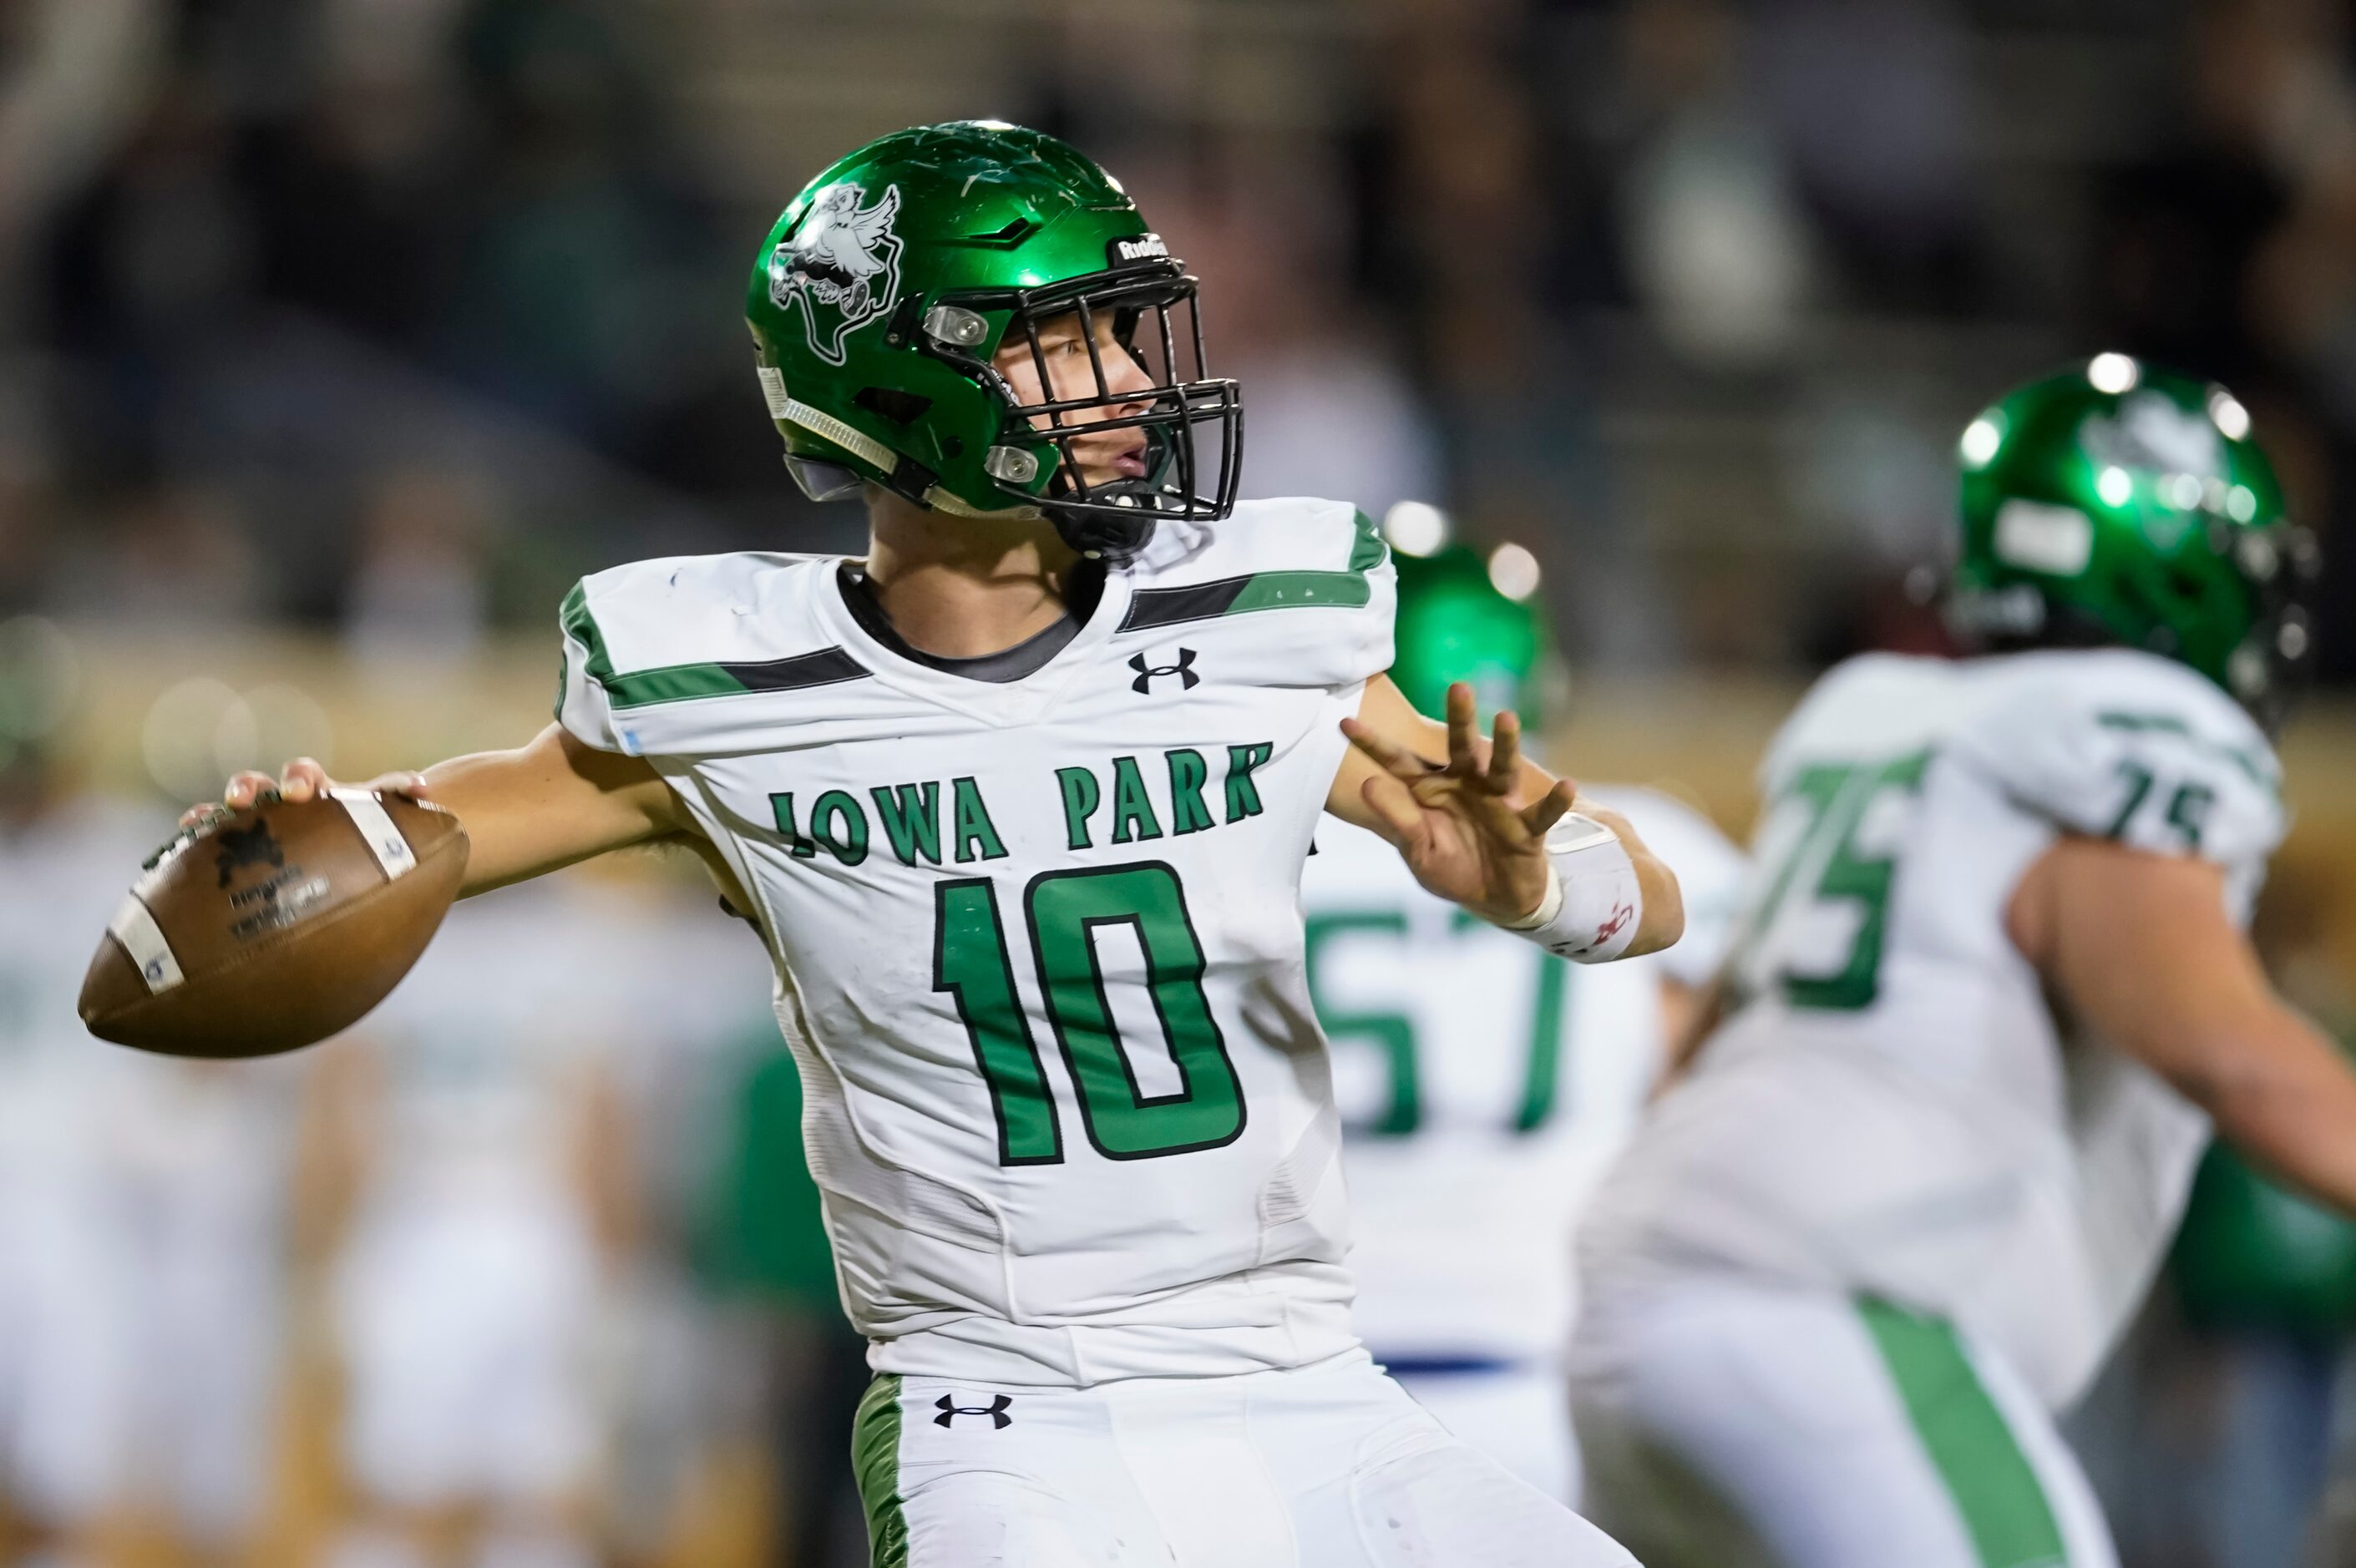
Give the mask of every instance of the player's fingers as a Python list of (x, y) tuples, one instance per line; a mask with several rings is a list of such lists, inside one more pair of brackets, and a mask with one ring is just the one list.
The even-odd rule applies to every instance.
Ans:
[(1572, 808), (1576, 795), (1575, 786), (1568, 781), (1558, 781), (1547, 795), (1522, 814), (1523, 824), (1533, 836), (1541, 836)]
[(1427, 830), (1412, 791), (1395, 778), (1378, 775), (1366, 779), (1361, 785), (1361, 797), (1375, 816), (1373, 826), (1377, 833), (1404, 852), (1419, 845)]
[(1462, 681), (1451, 683), (1446, 693), (1445, 714), (1449, 748), (1449, 773), (1461, 776), (1474, 776), (1480, 769), (1481, 737), (1478, 730), (1476, 707), (1471, 686)]
[(221, 805), (217, 803), (205, 803), (191, 807), (179, 816), (177, 826), (184, 830), (192, 827), (221, 810)]
[(263, 794), (277, 790), (277, 781), (266, 773), (252, 770), (242, 770), (231, 775), (224, 790), (222, 803), (233, 809), (241, 809), (253, 804)]
[(281, 798), (292, 805), (310, 801), (329, 786), (326, 769), (314, 758), (299, 757), (287, 763), (282, 772), (278, 788)]
[(1435, 766), (1353, 718), (1342, 720), (1341, 728), (1353, 745), (1395, 778), (1404, 781), (1419, 779), (1435, 773)]
[(361, 786), (366, 790), (396, 795), (416, 801), (422, 801), (430, 797), (430, 784), (424, 774), (415, 771), (399, 771), (380, 775)]
[(1518, 785), (1521, 764), (1518, 716), (1511, 710), (1500, 710), (1493, 723), (1492, 748), (1485, 774), (1485, 782), (1491, 792), (1501, 795), (1512, 794)]

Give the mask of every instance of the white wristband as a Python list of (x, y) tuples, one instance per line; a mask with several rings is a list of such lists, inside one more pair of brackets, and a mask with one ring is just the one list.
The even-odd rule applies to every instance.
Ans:
[(1545, 839), (1550, 883), (1537, 911), (1520, 922), (1502, 923), (1502, 928), (1520, 933), (1556, 955), (1579, 963), (1604, 963), (1622, 957), (1633, 941), (1642, 919), (1642, 890), (1633, 861), (1616, 835), (1600, 822), (1578, 813), (1569, 813), (1549, 829)]

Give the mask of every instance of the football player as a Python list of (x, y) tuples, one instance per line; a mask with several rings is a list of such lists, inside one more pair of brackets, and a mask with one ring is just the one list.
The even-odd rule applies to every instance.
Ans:
[[(304, 1062), (289, 1061), (239, 1064), (117, 1055), (104, 1112), (114, 1239), (128, 1264), (119, 1364), (131, 1387), (132, 1459), (143, 1509), (168, 1531), (183, 1563), (226, 1564), (241, 1561), (263, 1516), (284, 1364), (290, 1179)], [(102, 888), (120, 878), (123, 858), (102, 874), (91, 867), (91, 883)]]
[[(1741, 854), (1699, 813), (1654, 790), (1580, 786), (1631, 821), (1678, 876), (1687, 918), (1680, 943), (1656, 956), (1584, 970), (1519, 942), (1422, 891), (1395, 851), (1372, 832), (1333, 821), (1321, 826), (1302, 881), (1311, 993), (1332, 1043), (1353, 1214), (1355, 1328), (1379, 1362), (1454, 1434), (1547, 1492), (1575, 1503), (1576, 1467), (1561, 1362), (1573, 1312), (1570, 1243), (1578, 1209), (1631, 1129), (1660, 1069), (1667, 1033), (1690, 1010), (1720, 956), (1743, 873)], [(1453, 681), (1469, 683), (1482, 709), (1511, 709), (1530, 724), (1543, 721), (1554, 661), (1533, 584), (1512, 580), (1512, 546), (1491, 560), (1454, 545), (1417, 557), (1397, 529), (1398, 598), (1391, 680), (1413, 705), (1438, 709)]]
[[(99, 1562), (97, 1533), (126, 1496), (133, 1393), (125, 1349), (132, 1336), (132, 1253), (112, 1199), (106, 1119), (121, 1075), (118, 1061), (91, 1051), (72, 1029), (82, 918), (99, 915), (122, 867), (145, 849), (134, 841), (142, 826), (70, 792), (45, 740), (0, 735), (0, 1557), (57, 1568)], [(48, 675), (20, 653), (29, 622), (0, 623), (0, 714), (24, 703), (20, 687)]]
[(59, 706), (69, 666), (62, 636), (43, 622), (0, 622), (0, 1559), (52, 1566), (103, 1561), (98, 1539), (139, 1514), (171, 1534), (184, 1562), (230, 1562), (240, 1550), (262, 1501), (276, 1362), (284, 1157), (284, 1063), (233, 1075), (215, 1065), (91, 1050), (73, 1021), (85, 927), (155, 836), (154, 810), (74, 790), (54, 729), (21, 733), (27, 712)]
[(578, 878), (456, 912), (425, 959), (355, 1039), (319, 1062), (312, 1156), (302, 1186), (330, 1243), (328, 1307), (343, 1371), (342, 1451), (357, 1512), (333, 1559), (337, 1568), (404, 1568), (456, 1545), (484, 1568), (564, 1568), (598, 1560), (593, 1496), (607, 1475), (613, 1412), (599, 1396), (634, 1246), (640, 1173), (628, 1156), (634, 1104), (616, 1059), (623, 1043), (659, 1049), (667, 1072), (691, 1072), (743, 1017), (724, 997), (755, 979), (759, 965), (747, 943), (713, 939), (649, 878), (621, 891)]
[(319, 1125), (305, 1194), (345, 1194), (332, 1234), (328, 1304), (344, 1380), (341, 1446), (357, 1516), (334, 1556), (338, 1568), (387, 1568), (431, 1561), (437, 1544), (463, 1545), (465, 1562), (587, 1565), (588, 1499), (604, 1429), (592, 1392), (598, 1285), (613, 1253), (628, 1179), (603, 1055), (613, 1040), (615, 955), (573, 897), (547, 896), (460, 911), (416, 971), (354, 1041), (320, 1064)]
[[(814, 496), (864, 496), (872, 539), (863, 560), (748, 554), (652, 560), (593, 575), (567, 599), (559, 720), (530, 744), (382, 782), (431, 792), (470, 832), (469, 892), (496, 887), (628, 844), (685, 836), (770, 944), (780, 1019), (807, 1084), (806, 1136), (848, 1308), (878, 1372), (854, 1434), (878, 1564), (1280, 1564), (1625, 1563), (1608, 1539), (1458, 1442), (1376, 1369), (1350, 1329), (1337, 1113), (1303, 977), (1298, 877), (1322, 810), (1383, 833), (1429, 889), (1559, 954), (1596, 962), (1666, 946), (1682, 928), (1676, 881), (1622, 820), (1524, 760), (1511, 716), (1478, 736), (1469, 688), (1451, 692), (1445, 728), (1419, 718), (1388, 681), (1393, 578), (1382, 539), (1346, 502), (1232, 500), (1242, 416), (1237, 386), (1207, 374), (1190, 278), (1109, 176), (1054, 138), (991, 121), (895, 133), (833, 165), (789, 205), (760, 251), (747, 302), (762, 385), (797, 476)], [(323, 775), (298, 762), (274, 787), (308, 799)], [(245, 774), (229, 795), (246, 803), (273, 782)]]
[(2220, 387), (2109, 353), (2012, 390), (1962, 436), (1961, 547), (1951, 618), (1983, 651), (1961, 661), (1870, 654), (1827, 674), (1786, 723), (1765, 757), (1756, 869), (1719, 1000), (1723, 1018), (1600, 1190), (1581, 1233), (1582, 1313), (1571, 1368), (1591, 1505), (1658, 1568), (2104, 1566), (2115, 1560), (2100, 1512), (2053, 1420), (2086, 1386), (2150, 1282), (2210, 1129), (2341, 1210), (2356, 1211), (2356, 1073), (2268, 988), (2244, 927), (2285, 819), (2272, 734), (2312, 645), (2301, 598), (2316, 552), (2289, 520), (2244, 407)]

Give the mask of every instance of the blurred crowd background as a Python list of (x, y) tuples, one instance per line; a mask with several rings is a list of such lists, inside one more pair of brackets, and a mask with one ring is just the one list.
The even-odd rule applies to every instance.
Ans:
[[(1532, 549), (1576, 676), (1558, 764), (1679, 789), (1740, 832), (1758, 744), (1811, 671), (1861, 647), (1934, 649), (1956, 432), (2006, 383), (2100, 348), (2149, 356), (2231, 383), (2326, 547), (2322, 692), (2287, 738), (2297, 829), (2261, 926), (2285, 987), (2336, 1028), (2356, 1021), (2356, 8), (2343, 0), (15, 0), (0, 6), (0, 1220), (17, 1258), (130, 1311), (62, 1307), (97, 1370), (200, 1415), (145, 1414), (100, 1533), (130, 1560), (319, 1562), (398, 1511), (506, 1541), (519, 1568), (565, 1539), (624, 1563), (829, 1563), (858, 1531), (830, 1488), (855, 1363), (842, 1343), (755, 944), (674, 869), (649, 862), (469, 908), (405, 997), (351, 1041), (237, 1074), (52, 1050), (71, 1024), (14, 998), (67, 994), (140, 848), (230, 769), (310, 751), (347, 775), (521, 738), (543, 718), (556, 601), (580, 573), (642, 555), (738, 548), (856, 549), (862, 516), (796, 494), (756, 392), (740, 304), (760, 235), (809, 176), (865, 138), (916, 122), (991, 114), (1062, 133), (1118, 173), (1205, 283), (1213, 365), (1246, 384), (1246, 492), (1436, 503), (1474, 540)], [(2356, 1286), (2352, 1232), (2220, 1160), (2210, 1168), (2169, 1285), (2078, 1425), (2134, 1568), (2267, 1568), (2356, 1560), (2356, 1401), (2335, 1397)], [(574, 1405), (522, 1394), (481, 1413), (570, 1461), (524, 1477), (445, 1453), (460, 1486), (402, 1479), (404, 1413), (371, 1413), (367, 1383), (496, 1390), (501, 1360), (437, 1371), (433, 1311), (378, 1322), (364, 1303), (464, 1278), (530, 1361), (561, 1324)], [(76, 1488), (19, 1458), (0, 1488), (31, 1523)], [(537, 1243), (480, 1224), (427, 1240), (402, 1213), (520, 1214)], [(24, 1377), (0, 1392), (0, 1429), (48, 1420)], [(148, 1364), (218, 1372), (209, 1393), (135, 1373)], [(106, 1434), (62, 1444), (86, 1472)]]

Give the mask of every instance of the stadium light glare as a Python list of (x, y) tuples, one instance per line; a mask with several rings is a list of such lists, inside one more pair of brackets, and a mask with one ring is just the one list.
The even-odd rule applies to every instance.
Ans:
[(1984, 414), (1972, 421), (1964, 432), (1959, 443), (1960, 453), (1964, 462), (1974, 469), (1981, 468), (1993, 459), (2001, 445), (2002, 432), (1994, 416)]
[(1433, 554), (1446, 544), (1451, 530), (1446, 513), (1428, 502), (1406, 500), (1396, 503), (1386, 514), (1382, 527), (1383, 536), (1393, 549), (1405, 555), (1420, 558)]
[(2140, 381), (2140, 368), (2135, 359), (2124, 354), (2107, 352), (2094, 356), (2087, 367), (2087, 379), (2098, 391), (2116, 395), (2131, 390)]
[(1508, 599), (1525, 601), (1537, 592), (1542, 577), (1540, 566), (1533, 553), (1519, 544), (1506, 543), (1497, 547), (1489, 557), (1488, 574), (1493, 586)]

